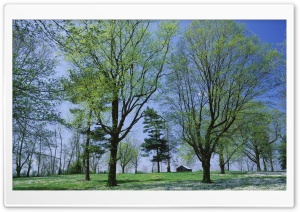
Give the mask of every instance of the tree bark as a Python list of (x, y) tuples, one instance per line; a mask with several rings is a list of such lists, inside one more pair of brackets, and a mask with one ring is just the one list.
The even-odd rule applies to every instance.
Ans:
[(21, 166), (17, 166), (16, 169), (17, 174), (17, 178), (20, 178), (21, 176), (21, 171), (22, 167)]
[(30, 177), (30, 173), (32, 166), (32, 158), (33, 154), (31, 154), (28, 164), (28, 169), (27, 170), (26, 177)]
[(265, 159), (263, 157), (263, 164), (265, 173), (267, 171), (267, 167)]
[(170, 163), (170, 158), (168, 158), (167, 172), (171, 172)]
[(90, 181), (90, 153), (89, 149), (90, 139), (90, 126), (87, 131), (87, 137), (85, 149), (85, 154), (86, 164), (85, 179), (86, 181)]
[(160, 173), (160, 162), (158, 160), (157, 165), (158, 173)]
[(125, 166), (122, 166), (122, 172), (124, 175), (125, 171)]
[(60, 142), (61, 140), (60, 145), (60, 159), (59, 166), (58, 175), (61, 175), (62, 173), (62, 141), (61, 130), (59, 131), (60, 137)]
[(37, 176), (40, 176), (40, 172), (41, 160), (41, 139), (40, 137), (39, 148), (38, 163), (38, 169)]
[(27, 174), (26, 172), (26, 177), (29, 177), (30, 175), (31, 167), (31, 163), (28, 164)]
[(117, 156), (117, 148), (118, 144), (112, 140), (111, 142), (110, 155), (109, 167), (108, 182), (107, 186), (117, 186), (116, 175)]
[(274, 168), (273, 161), (272, 159), (270, 160), (271, 172), (274, 172)]
[(157, 167), (158, 171), (156, 172), (160, 173), (160, 168), (159, 155), (159, 150), (157, 150), (157, 158), (158, 156), (157, 161)]
[(207, 157), (203, 159), (202, 165), (203, 171), (203, 176), (202, 183), (212, 183), (211, 179), (210, 178), (210, 158), (208, 155)]
[(85, 153), (86, 164), (85, 179), (86, 181), (90, 181), (90, 151), (89, 147), (90, 143), (90, 135), (91, 131), (90, 127), (91, 125), (91, 121), (92, 111), (90, 110), (88, 117), (87, 127), (88, 127), (86, 134), (87, 138), (86, 137)]
[(137, 162), (135, 165), (135, 174), (137, 174)]
[(230, 171), (230, 163), (228, 159), (227, 166), (227, 171)]
[(221, 174), (225, 174), (225, 164), (224, 160), (223, 151), (220, 151), (219, 154), (219, 160), (220, 172)]
[(260, 162), (259, 159), (256, 163), (257, 167), (257, 171), (260, 172), (261, 172)]

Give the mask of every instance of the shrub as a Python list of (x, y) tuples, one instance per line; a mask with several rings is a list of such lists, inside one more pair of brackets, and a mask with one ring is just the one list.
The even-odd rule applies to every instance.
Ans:
[(68, 171), (69, 174), (82, 174), (82, 165), (80, 161), (78, 160), (74, 162), (71, 166)]

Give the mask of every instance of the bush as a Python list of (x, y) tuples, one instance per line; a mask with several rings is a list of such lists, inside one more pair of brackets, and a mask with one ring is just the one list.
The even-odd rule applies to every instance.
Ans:
[(80, 161), (75, 161), (71, 166), (68, 171), (69, 174), (82, 174), (82, 163), (81, 165)]

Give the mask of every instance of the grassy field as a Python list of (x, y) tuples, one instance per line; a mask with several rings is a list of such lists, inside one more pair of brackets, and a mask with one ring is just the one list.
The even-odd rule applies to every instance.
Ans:
[(236, 172), (229, 172), (223, 175), (222, 175), (217, 172), (212, 172), (211, 178), (214, 182), (211, 184), (204, 184), (200, 182), (202, 176), (202, 172), (186, 172), (184, 173), (157, 173), (135, 174), (123, 174), (117, 175), (118, 186), (111, 188), (106, 186), (107, 178), (107, 174), (92, 174), (89, 182), (84, 180), (84, 175), (58, 175), (46, 177), (14, 178), (13, 181), (13, 189), (16, 190), (286, 190), (286, 178), (285, 173), (258, 173)]

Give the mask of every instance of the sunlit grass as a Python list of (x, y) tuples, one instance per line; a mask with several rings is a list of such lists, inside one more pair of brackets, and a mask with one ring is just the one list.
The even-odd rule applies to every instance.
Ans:
[(229, 172), (222, 175), (217, 172), (212, 172), (211, 177), (213, 184), (207, 184), (201, 183), (202, 176), (202, 172), (186, 172), (184, 173), (156, 173), (134, 174), (123, 174), (117, 175), (118, 186), (114, 187), (107, 187), (107, 174), (91, 174), (91, 181), (85, 181), (85, 175), (58, 175), (46, 177), (14, 178), (13, 181), (13, 189), (16, 190), (286, 190), (286, 178), (285, 173), (272, 173), (264, 174), (240, 172)]

